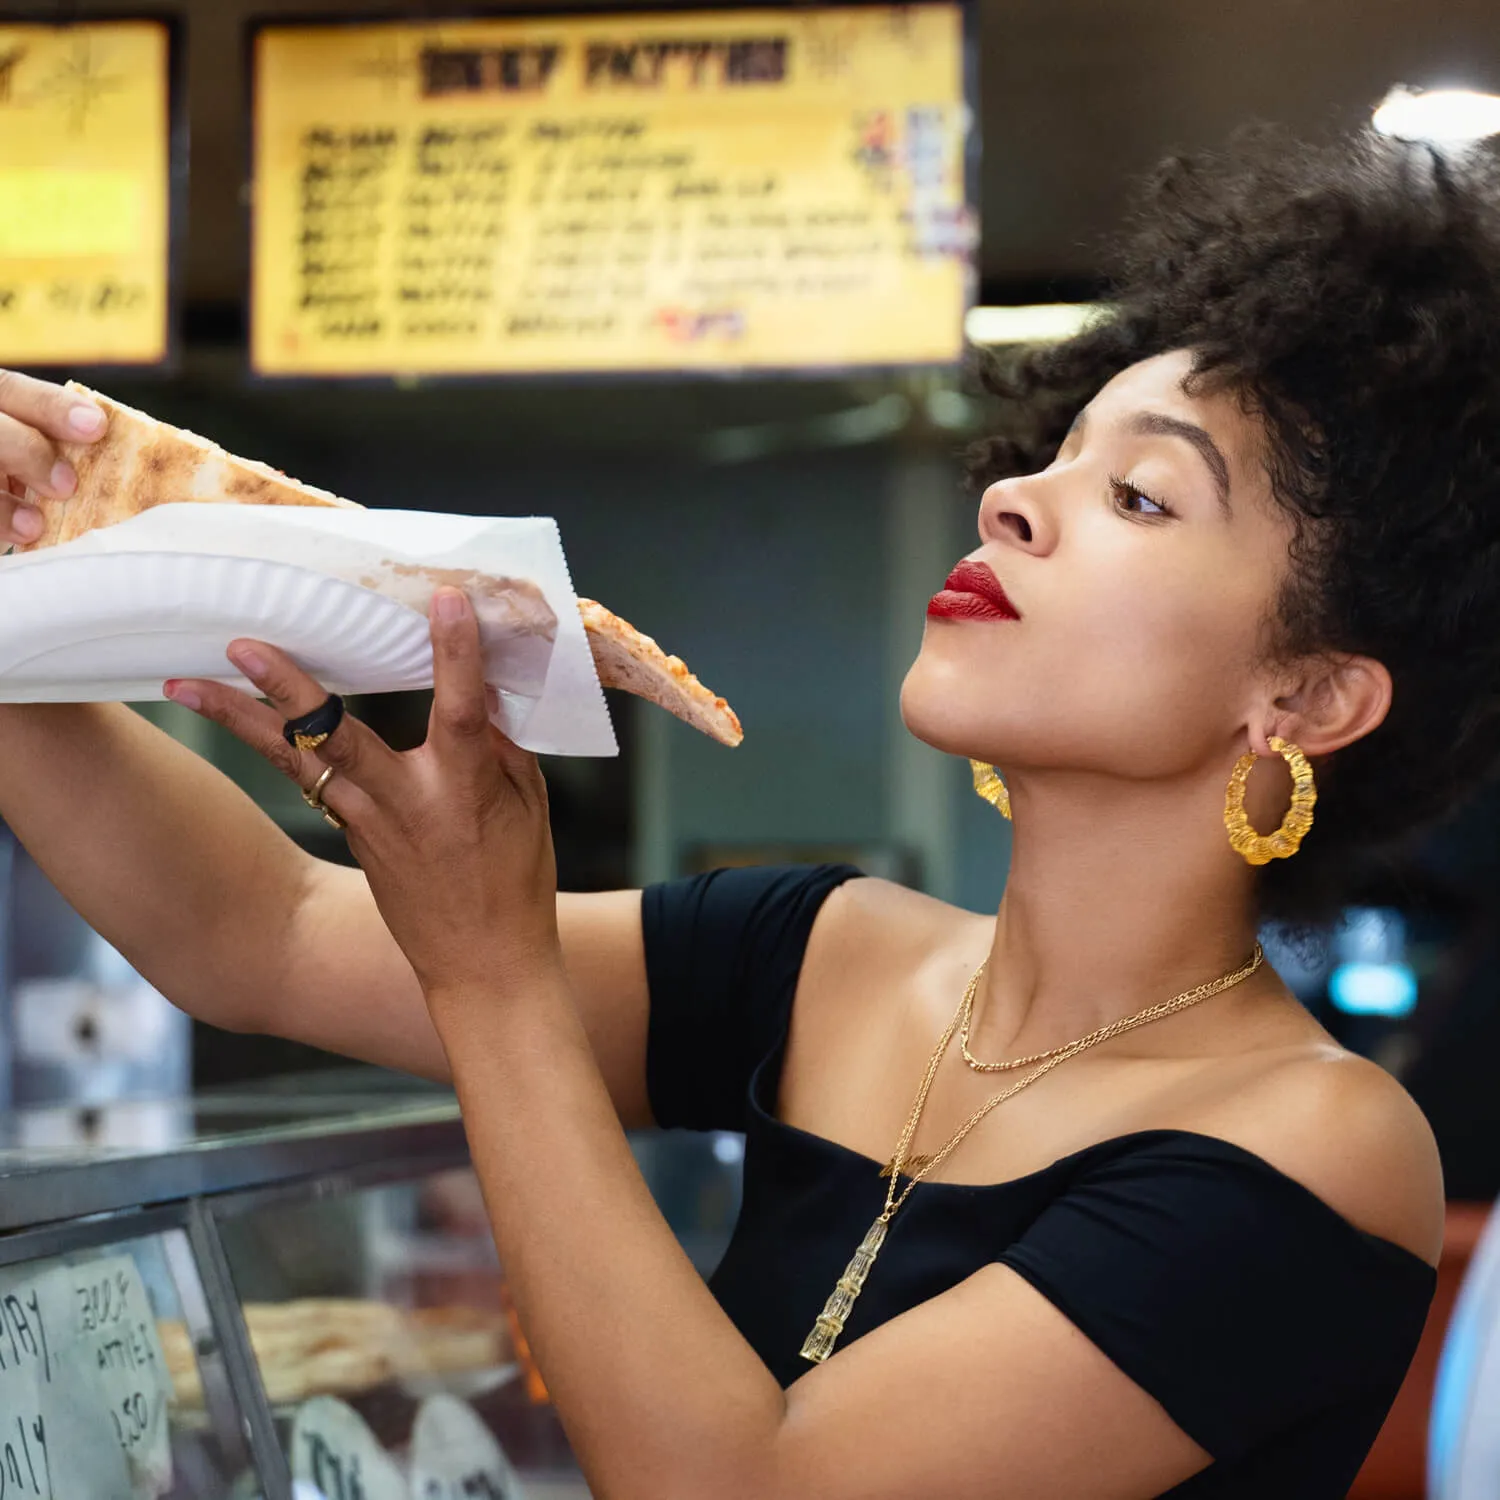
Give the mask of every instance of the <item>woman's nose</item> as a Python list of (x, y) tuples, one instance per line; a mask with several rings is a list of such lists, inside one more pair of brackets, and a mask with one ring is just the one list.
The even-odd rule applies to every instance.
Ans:
[(1057, 540), (1052, 510), (1038, 490), (1033, 476), (998, 481), (985, 491), (980, 508), (979, 529), (982, 539), (1016, 547), (1034, 554), (1044, 554), (1051, 551)]

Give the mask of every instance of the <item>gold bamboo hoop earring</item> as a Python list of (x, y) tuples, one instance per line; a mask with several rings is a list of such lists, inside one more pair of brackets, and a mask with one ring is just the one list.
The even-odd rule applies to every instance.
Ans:
[(1005, 819), (1010, 820), (1012, 816), (1009, 794), (1003, 781), (993, 766), (983, 762), (971, 759), (970, 763), (974, 789), (977, 795), (994, 806)]
[(1253, 751), (1242, 755), (1233, 767), (1226, 792), (1224, 822), (1232, 848), (1252, 866), (1263, 865), (1276, 858), (1288, 858), (1296, 853), (1313, 824), (1313, 810), (1317, 796), (1312, 767), (1299, 747), (1272, 736), (1268, 742), (1271, 749), (1285, 760), (1292, 774), (1293, 786), (1291, 805), (1279, 828), (1270, 835), (1260, 835), (1250, 823), (1244, 809), (1248, 776), (1257, 758)]

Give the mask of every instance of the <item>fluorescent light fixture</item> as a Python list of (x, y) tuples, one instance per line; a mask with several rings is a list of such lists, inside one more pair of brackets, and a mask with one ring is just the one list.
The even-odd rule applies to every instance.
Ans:
[(1099, 311), (1098, 304), (1071, 304), (1055, 303), (1002, 306), (977, 306), (969, 310), (965, 322), (965, 332), (971, 344), (986, 345), (1056, 342), (1064, 340), (1080, 332)]
[(1451, 144), (1471, 142), (1500, 133), (1500, 95), (1459, 89), (1415, 90), (1398, 85), (1391, 90), (1374, 112), (1373, 127), (1379, 133), (1405, 140)]
[(1397, 1019), (1410, 1015), (1416, 1006), (1417, 984), (1414, 972), (1406, 964), (1390, 963), (1351, 962), (1338, 965), (1329, 979), (1329, 996), (1335, 1008), (1346, 1014)]

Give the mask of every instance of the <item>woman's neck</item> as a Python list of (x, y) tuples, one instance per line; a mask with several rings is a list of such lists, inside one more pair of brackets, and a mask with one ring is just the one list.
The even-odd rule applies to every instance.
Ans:
[(1247, 959), (1255, 942), (1252, 871), (1230, 850), (1222, 824), (1223, 793), (1217, 778), (1197, 785), (1074, 777), (1041, 779), (1012, 787), (1015, 821), (1011, 867), (995, 926), (988, 967), (976, 999), (973, 1035), (976, 1053), (997, 1058), (1053, 1047), (1233, 970)]

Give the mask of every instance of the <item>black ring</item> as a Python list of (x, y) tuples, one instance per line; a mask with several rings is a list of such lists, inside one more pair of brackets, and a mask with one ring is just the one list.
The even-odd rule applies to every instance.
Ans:
[(321, 705), (310, 712), (285, 722), (283, 733), (288, 744), (300, 751), (315, 751), (337, 730), (345, 715), (344, 701), (338, 694), (330, 694)]

